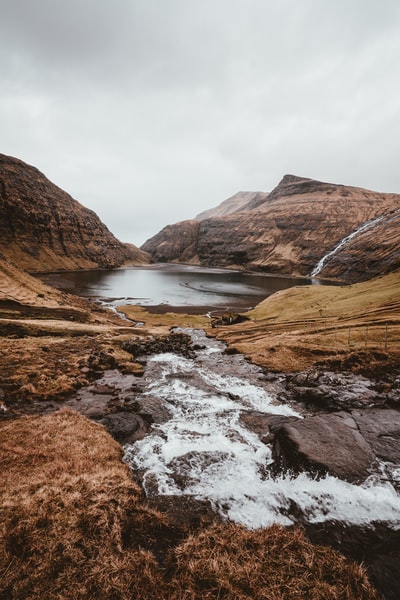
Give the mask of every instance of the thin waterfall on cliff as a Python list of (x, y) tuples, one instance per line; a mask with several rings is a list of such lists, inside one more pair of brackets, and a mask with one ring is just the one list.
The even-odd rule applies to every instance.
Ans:
[(326, 264), (329, 259), (336, 254), (343, 248), (348, 244), (357, 236), (363, 232), (374, 227), (379, 223), (385, 220), (389, 223), (393, 217), (400, 212), (398, 209), (389, 215), (380, 215), (380, 216), (365, 222), (350, 234), (342, 239), (332, 250), (322, 257), (318, 263), (311, 272), (311, 276), (314, 277), (318, 275), (322, 271)]

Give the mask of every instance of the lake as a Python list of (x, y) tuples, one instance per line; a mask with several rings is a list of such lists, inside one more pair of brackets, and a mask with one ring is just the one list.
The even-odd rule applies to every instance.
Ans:
[(95, 270), (55, 273), (39, 275), (41, 279), (52, 286), (75, 294), (98, 299), (115, 306), (122, 304), (132, 304), (148, 306), (170, 305), (176, 307), (215, 307), (227, 309), (243, 309), (252, 307), (270, 295), (277, 291), (300, 285), (321, 285), (321, 280), (310, 278), (301, 278), (261, 273), (247, 273), (231, 270), (172, 264), (157, 264), (140, 267), (133, 267), (110, 270)]

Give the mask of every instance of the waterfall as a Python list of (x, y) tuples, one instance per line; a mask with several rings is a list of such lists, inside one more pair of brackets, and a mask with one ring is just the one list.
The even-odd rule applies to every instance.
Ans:
[(345, 237), (329, 252), (322, 257), (318, 263), (314, 268), (311, 273), (311, 277), (317, 276), (322, 270), (325, 266), (326, 262), (333, 256), (338, 253), (341, 249), (351, 242), (356, 236), (365, 231), (374, 227), (383, 220), (387, 220), (389, 223), (394, 217), (394, 216), (400, 212), (400, 210), (397, 210), (389, 215), (381, 215), (373, 219), (366, 221), (350, 234)]

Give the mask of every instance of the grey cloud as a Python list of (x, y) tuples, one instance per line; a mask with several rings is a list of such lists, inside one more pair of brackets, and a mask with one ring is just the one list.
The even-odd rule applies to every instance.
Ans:
[(84, 204), (96, 210), (112, 231), (127, 241), (140, 242), (168, 223), (191, 217), (239, 190), (271, 189), (285, 172), (388, 191), (400, 191), (396, 160), (400, 130), (397, 75), (400, 55), (400, 6), (397, 1), (354, 0), (331, 2), (316, 0), (270, 2), (263, 0), (115, 0), (90, 0), (61, 3), (51, 0), (0, 0), (0, 123), (4, 153), (13, 154), (33, 164)]

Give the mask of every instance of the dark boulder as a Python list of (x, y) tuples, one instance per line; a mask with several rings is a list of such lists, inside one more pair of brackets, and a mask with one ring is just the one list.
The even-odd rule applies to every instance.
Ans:
[(249, 429), (258, 435), (261, 441), (266, 444), (273, 442), (275, 434), (284, 425), (299, 420), (299, 417), (290, 416), (276, 415), (255, 411), (243, 411), (240, 416), (241, 422)]
[(138, 340), (133, 338), (123, 343), (122, 348), (131, 354), (136, 357), (161, 353), (172, 352), (183, 356), (187, 358), (194, 358), (195, 355), (192, 341), (189, 335), (179, 332), (174, 332), (166, 336), (162, 336), (144, 340)]
[(275, 435), (273, 442), (273, 452), (279, 468), (290, 469), (297, 471), (308, 470), (323, 474), (328, 473), (352, 482), (362, 481), (370, 474), (375, 460), (382, 460), (396, 464), (400, 464), (400, 411), (393, 409), (364, 409), (354, 410), (350, 413), (338, 412), (307, 417), (301, 420), (294, 420), (280, 424), (271, 429)]
[(149, 430), (149, 425), (140, 415), (128, 412), (115, 412), (102, 418), (99, 422), (103, 424), (111, 435), (120, 443), (132, 443), (143, 438)]
[(370, 445), (378, 458), (382, 460), (394, 463), (400, 463), (400, 411), (392, 409), (366, 409), (368, 410), (352, 411), (352, 416), (356, 422), (361, 434)]
[(275, 434), (273, 452), (279, 466), (283, 468), (292, 469), (296, 471), (309, 470), (322, 474), (330, 473), (343, 479), (353, 482), (364, 480), (369, 474), (369, 469), (375, 457), (374, 451), (358, 430), (355, 420), (349, 415), (345, 413), (334, 413), (310, 417), (283, 425)]
[(380, 395), (376, 390), (369, 379), (358, 375), (347, 373), (320, 372), (316, 370), (299, 373), (290, 378), (287, 387), (287, 391), (292, 399), (310, 406), (314, 406), (320, 409), (331, 411), (350, 410), (354, 408), (366, 408), (372, 405), (383, 404), (385, 401), (385, 395)]
[(223, 326), (232, 325), (243, 322), (250, 319), (244, 315), (239, 314), (235, 312), (229, 311), (225, 311), (222, 315), (216, 316), (212, 316), (211, 320), (211, 324), (212, 328), (219, 326)]

